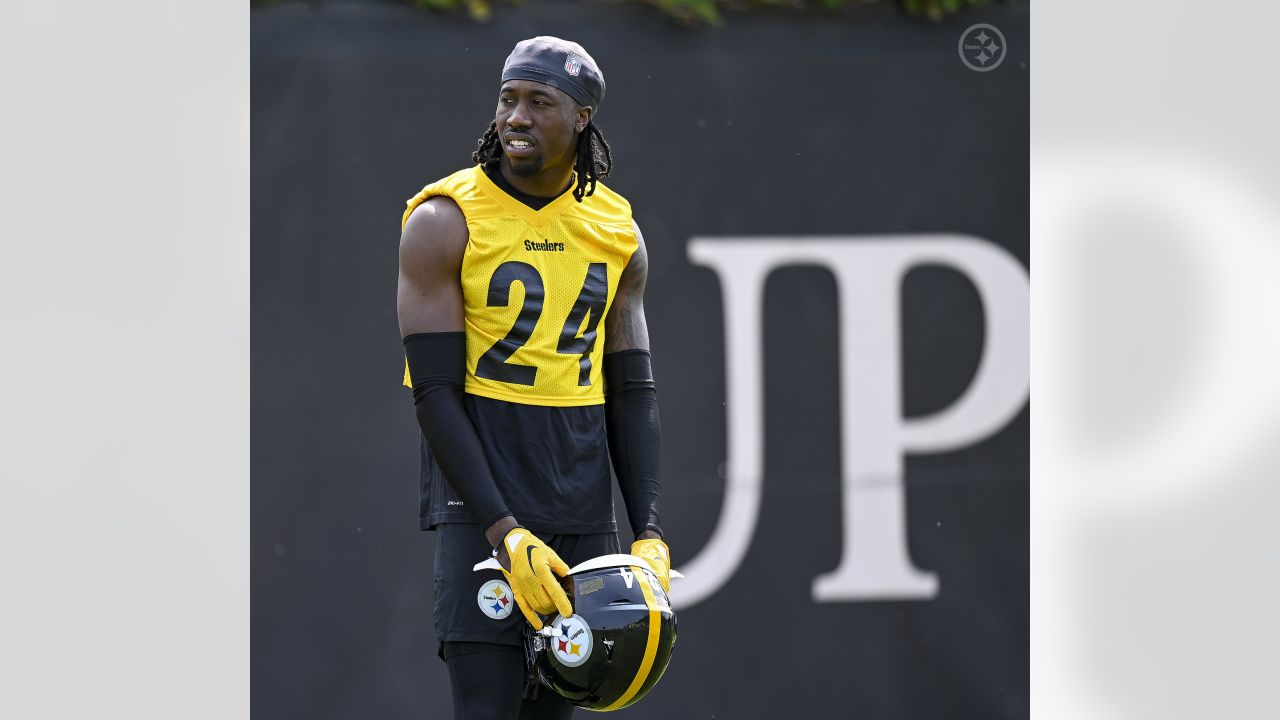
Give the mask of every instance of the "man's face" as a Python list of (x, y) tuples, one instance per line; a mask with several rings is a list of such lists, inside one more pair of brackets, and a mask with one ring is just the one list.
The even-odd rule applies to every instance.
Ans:
[(535, 175), (545, 169), (572, 166), (575, 156), (577, 135), (589, 120), (591, 110), (579, 107), (575, 101), (562, 91), (545, 84), (523, 80), (509, 80), (501, 86), (495, 118), (503, 150), (510, 169), (517, 175), (528, 176)]

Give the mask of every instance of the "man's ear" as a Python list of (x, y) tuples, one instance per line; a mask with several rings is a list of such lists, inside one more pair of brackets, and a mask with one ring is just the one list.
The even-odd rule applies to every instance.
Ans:
[(590, 122), (593, 112), (592, 107), (582, 106), (578, 110), (577, 120), (575, 125), (577, 132), (581, 133)]

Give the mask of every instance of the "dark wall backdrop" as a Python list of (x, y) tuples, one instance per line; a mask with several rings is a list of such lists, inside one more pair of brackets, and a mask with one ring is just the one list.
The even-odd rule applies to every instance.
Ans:
[[(577, 39), (596, 57), (610, 85), (598, 122), (614, 147), (617, 173), (608, 182), (631, 200), (652, 256), (647, 307), (661, 398), (666, 526), (677, 568), (698, 552), (715, 528), (725, 482), (717, 472), (726, 457), (724, 320), (719, 277), (686, 257), (689, 238), (722, 235), (849, 235), (948, 232), (981, 237), (1027, 264), (1028, 123), (1027, 6), (998, 5), (939, 24), (910, 22), (889, 8), (834, 15), (783, 11), (730, 14), (723, 29), (684, 29), (643, 5), (549, 3), (501, 8), (486, 25), (397, 5), (283, 4), (252, 12), (252, 549), (253, 710), (259, 718), (451, 718), (447, 680), (431, 626), (433, 534), (417, 531), (417, 428), (401, 380), (402, 358), (394, 309), (399, 219), (406, 199), (426, 183), (462, 167), (492, 115), (501, 63), (515, 41), (541, 33)], [(816, 603), (811, 582), (839, 562), (841, 529), (836, 282), (825, 269), (790, 266), (769, 277), (764, 304), (765, 480), (760, 522), (740, 568), (714, 596), (680, 612), (680, 639), (669, 672), (649, 698), (619, 715), (638, 718), (1016, 718), (1028, 715), (1028, 410), (987, 439), (951, 452), (908, 457), (905, 474), (909, 549), (915, 565), (941, 578), (934, 599)], [(954, 402), (970, 382), (983, 349), (984, 307), (973, 284), (951, 269), (928, 267), (911, 271), (901, 289), (906, 414), (928, 414)], [(996, 24), (1008, 39), (1010, 56), (995, 72), (973, 73), (956, 55), (960, 32), (976, 21)]]

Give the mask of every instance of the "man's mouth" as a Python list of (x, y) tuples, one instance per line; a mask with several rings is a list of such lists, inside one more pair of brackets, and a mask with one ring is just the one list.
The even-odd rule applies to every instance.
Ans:
[(531, 152), (535, 144), (530, 138), (524, 137), (512, 137), (508, 136), (505, 141), (506, 150), (511, 153), (517, 155), (523, 155)]

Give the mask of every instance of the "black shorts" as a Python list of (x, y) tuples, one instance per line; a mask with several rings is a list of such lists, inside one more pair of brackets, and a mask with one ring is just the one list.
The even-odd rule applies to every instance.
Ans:
[[(433, 617), (438, 642), (481, 642), (521, 646), (523, 642), (523, 627), (528, 623), (515, 604), (503, 574), (495, 570), (472, 571), (474, 566), (490, 557), (492, 548), (477, 524), (446, 523), (437, 526), (434, 574), (435, 601)], [(537, 535), (540, 539), (553, 549), (570, 567), (598, 556), (621, 552), (617, 532), (583, 535)]]

